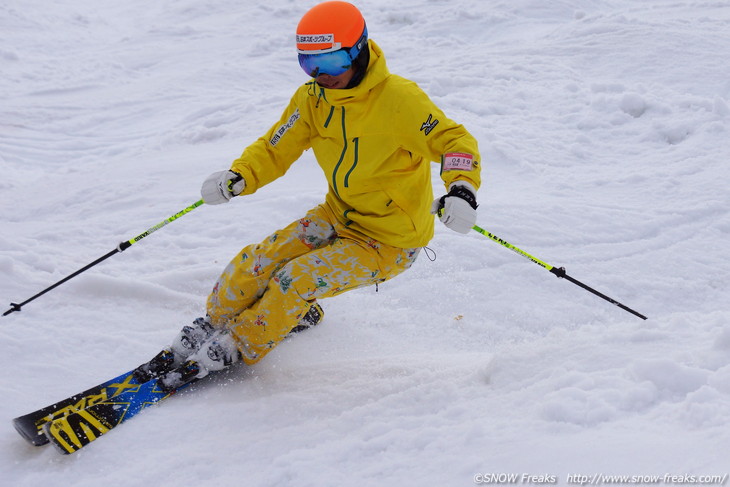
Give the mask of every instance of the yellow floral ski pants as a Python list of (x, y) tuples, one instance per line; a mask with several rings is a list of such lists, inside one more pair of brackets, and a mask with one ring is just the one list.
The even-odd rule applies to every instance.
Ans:
[(404, 249), (389, 246), (350, 231), (337, 220), (325, 204), (310, 210), (305, 217), (274, 233), (260, 243), (247, 246), (229, 263), (215, 285), (207, 304), (208, 315), (214, 327), (228, 327), (238, 342), (244, 361), (248, 364), (256, 363), (281, 341), (293, 329), (315, 300), (334, 296), (349, 290), (385, 281), (410, 268), (416, 259), (421, 248)]

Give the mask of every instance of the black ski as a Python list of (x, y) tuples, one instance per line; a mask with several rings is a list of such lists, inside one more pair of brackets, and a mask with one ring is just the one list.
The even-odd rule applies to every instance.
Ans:
[(93, 405), (113, 398), (125, 391), (130, 381), (135, 380), (135, 373), (138, 379), (146, 380), (171, 369), (173, 365), (173, 354), (167, 350), (163, 350), (150, 361), (140, 366), (82, 392), (76, 394), (50, 405), (14, 419), (13, 424), (20, 435), (34, 446), (46, 445), (49, 441), (42, 429), (45, 424), (79, 411)]
[(189, 361), (178, 368), (167, 372), (161, 376), (146, 380), (144, 375), (134, 373), (126, 378), (121, 391), (106, 400), (92, 404), (83, 409), (68, 414), (43, 424), (44, 434), (57, 450), (64, 454), (74, 453), (148, 407), (156, 404), (196, 381), (199, 370), (197, 363)]
[[(13, 424), (21, 436), (32, 444), (38, 446), (51, 442), (62, 452), (66, 454), (76, 451), (148, 407), (166, 398), (195, 381), (199, 370), (196, 362), (188, 361), (176, 367), (173, 352), (165, 349), (151, 360), (131, 370), (87, 390), (25, 415), (14, 419)], [(290, 334), (298, 333), (318, 324), (325, 314), (317, 302), (313, 303)]]

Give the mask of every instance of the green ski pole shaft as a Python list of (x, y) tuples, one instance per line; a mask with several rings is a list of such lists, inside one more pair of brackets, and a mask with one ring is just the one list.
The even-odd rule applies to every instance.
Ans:
[(474, 224), (472, 229), (481, 234), (487, 237), (493, 241), (509, 249), (548, 270), (559, 278), (563, 278), (571, 282), (616, 306), (646, 321), (646, 316), (630, 308), (585, 284), (570, 276), (566, 273), (565, 268), (557, 268), (535, 257), (495, 235)]
[(154, 226), (137, 236), (121, 243), (113, 250), (57, 282), (21, 303), (11, 303), (11, 308), (4, 312), (2, 316), (6, 316), (13, 312), (20, 311), (22, 307), (78, 275), (100, 263), (112, 256), (125, 250), (149, 235), (193, 210), (198, 207), (204, 204), (204, 201), (201, 199), (175, 214)]
[(127, 241), (120, 243), (118, 247), (119, 252), (123, 251), (139, 241), (170, 223), (176, 220), (204, 204), (204, 201), (201, 199), (182, 210), (145, 231), (141, 234)]

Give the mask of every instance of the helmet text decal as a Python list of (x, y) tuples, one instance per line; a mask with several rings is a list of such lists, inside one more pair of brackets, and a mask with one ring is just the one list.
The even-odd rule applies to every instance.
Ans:
[(314, 34), (306, 35), (296, 34), (296, 42), (299, 44), (334, 44), (334, 34)]

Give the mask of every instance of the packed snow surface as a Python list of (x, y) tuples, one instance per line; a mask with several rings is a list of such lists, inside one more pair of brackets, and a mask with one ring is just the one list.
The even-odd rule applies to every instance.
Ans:
[[(327, 184), (309, 151), (283, 178), (252, 195), (220, 207), (203, 206), (1, 321), (0, 484), (10, 486), (69, 485), (366, 486), (465, 486), (517, 477), (517, 484), (566, 484), (597, 475), (623, 475), (636, 482), (671, 484), (673, 476), (726, 478), (730, 470), (730, 190), (730, 5), (727, 1), (607, 0), (363, 0), (359, 5), (393, 72), (415, 80), (450, 117), (464, 124), (480, 141), (486, 179), (479, 193), (479, 226), (650, 317), (646, 322), (555, 276), (476, 232), (462, 236), (437, 223), (432, 262), (424, 253), (410, 271), (387, 283), (322, 301), (327, 316), (319, 327), (285, 342), (254, 368), (240, 366), (190, 388), (71, 456), (27, 445), (12, 428), (12, 419), (118, 374), (152, 357), (186, 324), (204, 312), (205, 299), (221, 269), (240, 248), (288, 224), (323, 199)], [(307, 78), (297, 65), (293, 44), (294, 27), (313, 1), (69, 1), (9, 0), (0, 4), (0, 295), (7, 305), (27, 298), (199, 199), (199, 185), (211, 172), (223, 169), (276, 120), (293, 92)], [(443, 190), (434, 164), (434, 192)]]

